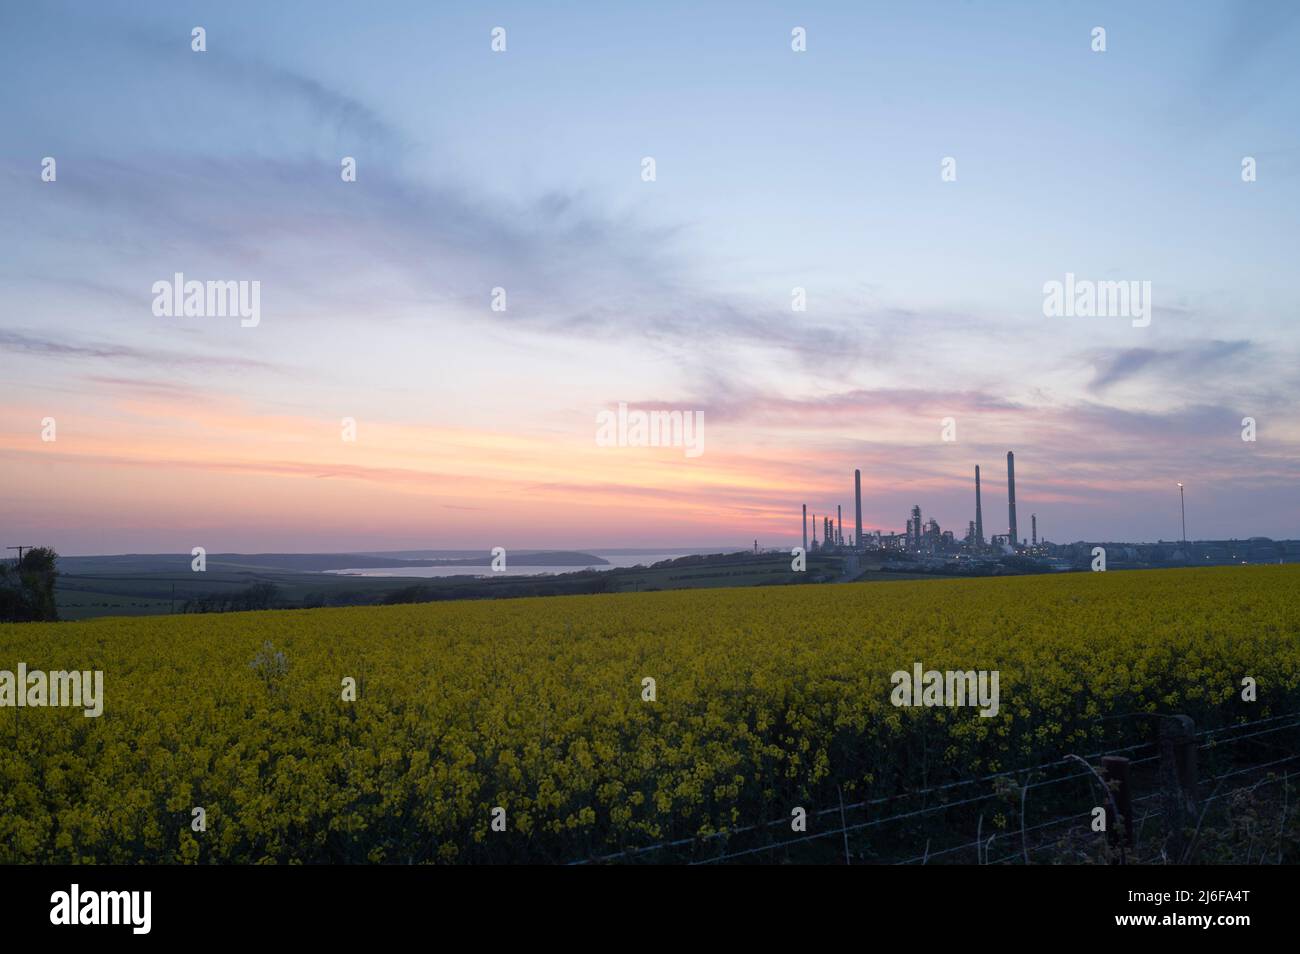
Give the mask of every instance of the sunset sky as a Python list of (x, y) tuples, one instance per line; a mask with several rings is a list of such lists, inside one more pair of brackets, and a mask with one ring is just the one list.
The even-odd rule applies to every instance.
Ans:
[[(1292, 3), (556, 3), (146, 3), (0, 6), (0, 284), (1, 545), (54, 545), (62, 554), (444, 548), (792, 545), (801, 512), (852, 514), (852, 469), (862, 468), (865, 527), (901, 531), (913, 503), (960, 537), (973, 515), (973, 465), (983, 465), (986, 533), (1005, 532), (1005, 452), (1014, 449), (1021, 530), (1032, 512), (1051, 541), (1178, 538), (1178, 481), (1186, 482), (1189, 537), (1300, 536), (1300, 6)], [(623, 403), (704, 412), (706, 451), (596, 446), (596, 413)], [(1149, 328), (1122, 318), (1044, 318), (1043, 284), (1065, 277), (1150, 281), (1155, 305)], [(261, 319), (154, 316), (152, 286), (180, 272), (190, 279), (260, 281)], [(790, 50), (793, 27), (807, 28), (807, 53)], [(357, 158), (357, 182), (341, 181), (342, 157)], [(207, 52), (191, 51), (192, 27), (206, 28)], [(1092, 27), (1106, 27), (1107, 52), (1091, 50)], [(1243, 416), (1256, 418), (1258, 441), (1241, 440)], [(57, 181), (41, 181), (42, 158), (57, 159)], [(957, 181), (940, 180), (942, 158), (956, 158)], [(491, 51), (494, 26), (507, 29), (507, 51)], [(1256, 158), (1258, 181), (1242, 182), (1244, 156)], [(792, 288), (806, 288), (807, 311), (791, 310)], [(956, 442), (941, 441), (942, 418), (956, 419)], [(507, 311), (489, 308), (496, 286), (507, 289)], [(655, 158), (657, 181), (642, 181), (642, 157)], [(342, 418), (357, 420), (357, 441), (341, 439)]]

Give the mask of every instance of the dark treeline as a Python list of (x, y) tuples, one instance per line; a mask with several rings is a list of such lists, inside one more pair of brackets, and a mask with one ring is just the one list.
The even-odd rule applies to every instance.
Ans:
[(269, 582), (259, 582), (237, 591), (226, 593), (215, 593), (189, 599), (182, 606), (182, 613), (216, 613), (276, 609), (282, 607), (279, 587)]
[(279, 587), (270, 582), (260, 582), (236, 591), (211, 593), (187, 599), (181, 606), (181, 613), (217, 613), (259, 610), (405, 604), (455, 600), (587, 594), (607, 592), (613, 588), (607, 574), (581, 573), (552, 577), (514, 577), (498, 581), (468, 578), (463, 582), (439, 582), (415, 584), (383, 592), (342, 587), (310, 592), (299, 600), (284, 597)]
[(419, 584), (406, 587), (388, 593), (382, 601), (386, 604), (420, 603), (433, 601), (590, 594), (607, 592), (612, 589), (612, 580), (608, 572), (585, 574), (568, 574), (552, 577), (518, 577), (497, 581), (470, 580), (462, 584)]

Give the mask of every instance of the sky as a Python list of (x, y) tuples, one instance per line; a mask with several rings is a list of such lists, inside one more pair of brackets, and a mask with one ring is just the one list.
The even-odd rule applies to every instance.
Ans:
[[(865, 530), (901, 531), (913, 505), (961, 538), (974, 515), (973, 466), (982, 465), (985, 533), (1005, 532), (1005, 452), (1015, 450), (1019, 525), (1054, 541), (1179, 539), (1178, 481), (1185, 482), (1188, 537), (1300, 537), (1300, 268), (1300, 5), (1217, 3), (184, 3), (0, 5), (0, 381), (0, 533), (4, 545), (53, 545), (61, 554), (515, 547), (788, 546), (799, 540), (800, 512), (852, 514), (853, 468), (862, 469)], [(704, 415), (703, 454), (672, 447), (600, 446), (596, 416), (619, 405)], [(1149, 324), (1124, 316), (1044, 315), (1044, 284), (1081, 280), (1151, 282)], [(155, 315), (154, 283), (186, 280), (259, 282), (257, 325), (226, 315)]]

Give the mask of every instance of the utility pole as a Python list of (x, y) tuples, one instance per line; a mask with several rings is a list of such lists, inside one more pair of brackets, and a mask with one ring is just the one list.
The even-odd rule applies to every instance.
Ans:
[(1187, 540), (1185, 520), (1185, 509), (1184, 486), (1182, 482), (1178, 482), (1178, 486), (1180, 490), (1180, 508), (1182, 519), (1182, 536), (1185, 558), (1187, 554)]
[(24, 550), (31, 550), (36, 548), (34, 546), (16, 546), (6, 547), (10, 550), (18, 550), (18, 564), (20, 567)]

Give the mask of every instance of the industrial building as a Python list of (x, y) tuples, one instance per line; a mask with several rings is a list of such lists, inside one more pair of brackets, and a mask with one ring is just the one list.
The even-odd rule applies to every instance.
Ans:
[[(817, 541), (815, 514), (813, 549), (854, 554), (873, 553), (901, 568), (940, 569), (945, 565), (986, 566), (996, 572), (998, 563), (1013, 557), (1023, 571), (1088, 570), (1095, 545), (1106, 548), (1110, 568), (1300, 562), (1300, 541), (1276, 541), (1262, 536), (1246, 540), (1164, 541), (1139, 544), (1108, 541), (1079, 541), (1063, 544), (1051, 544), (1040, 531), (1037, 513), (1030, 513), (1030, 534), (1026, 539), (1018, 536), (1015, 466), (1014, 452), (1007, 451), (1007, 524), (1005, 532), (991, 532), (986, 539), (982, 503), (982, 476), (980, 464), (974, 467), (974, 515), (960, 539), (950, 530), (944, 530), (933, 516), (926, 520), (919, 503), (912, 506), (901, 531), (867, 530), (863, 527), (861, 469), (854, 469), (854, 533), (846, 540), (842, 527), (842, 505), (835, 504), (836, 518), (824, 517), (821, 541)], [(803, 539), (807, 550), (808, 506), (803, 505)]]
[[(964, 535), (958, 538), (952, 530), (944, 530), (933, 516), (926, 520), (919, 504), (913, 506), (901, 532), (864, 531), (862, 520), (861, 469), (854, 469), (854, 534), (846, 541), (843, 531), (841, 503), (835, 505), (836, 517), (823, 517), (820, 542), (817, 537), (816, 515), (814, 514), (812, 550), (844, 549), (855, 551), (896, 551), (922, 558), (980, 558), (995, 559), (1016, 554), (1037, 555), (1041, 552), (1036, 513), (1031, 515), (1031, 540), (1022, 540), (1018, 537), (1014, 453), (1007, 451), (1007, 492), (1008, 522), (1006, 532), (992, 534), (986, 542), (983, 514), (981, 468), (975, 464), (974, 519), (969, 521)], [(808, 505), (803, 506), (803, 540), (806, 551), (809, 545), (807, 533)]]

